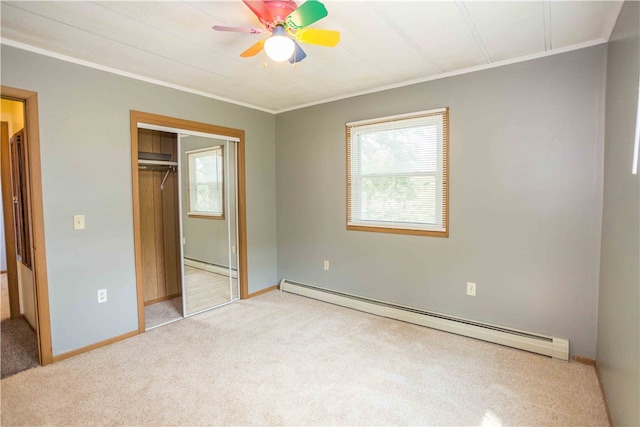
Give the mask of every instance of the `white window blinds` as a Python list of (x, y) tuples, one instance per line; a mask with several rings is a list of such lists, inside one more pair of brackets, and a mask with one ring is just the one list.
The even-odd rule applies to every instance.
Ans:
[(351, 229), (419, 234), (447, 235), (448, 202), (448, 109), (440, 109), (423, 112), (347, 124), (348, 192), (347, 206), (348, 214), (347, 227)]

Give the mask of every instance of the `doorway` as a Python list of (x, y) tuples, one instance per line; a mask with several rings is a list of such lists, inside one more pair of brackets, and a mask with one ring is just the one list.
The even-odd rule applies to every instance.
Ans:
[(131, 111), (132, 167), (134, 233), (139, 323), (140, 334), (156, 324), (155, 312), (174, 317), (165, 323), (179, 319), (246, 297), (248, 293), (247, 274), (244, 160), (244, 131), (135, 111)]
[[(3, 104), (1, 163), (3, 222), (5, 242), (7, 291), (11, 321), (22, 322), (24, 327), (15, 332), (15, 338), (20, 339), (29, 334), (35, 334), (35, 339), (32, 343), (32, 359), (34, 364), (48, 365), (53, 362), (48, 299), (42, 196), (42, 184), (40, 164), (40, 151), (37, 94), (30, 91), (0, 86), (0, 93)], [(3, 329), (3, 371), (5, 371), (5, 349), (12, 359), (16, 354), (5, 344), (16, 341), (7, 338)], [(6, 112), (4, 103), (8, 105)]]

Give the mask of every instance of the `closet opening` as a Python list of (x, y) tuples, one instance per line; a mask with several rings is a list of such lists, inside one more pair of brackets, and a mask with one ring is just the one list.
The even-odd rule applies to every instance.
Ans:
[(245, 196), (244, 181), (244, 131), (132, 111), (131, 116), (134, 231), (139, 322), (139, 332), (156, 327), (227, 304), (247, 296)]
[(144, 298), (146, 329), (162, 325), (182, 318), (182, 281), (180, 249), (179, 205), (178, 191), (179, 181), (177, 174), (178, 137), (174, 133), (138, 128), (138, 162), (141, 246), (142, 256), (142, 274), (144, 285)]

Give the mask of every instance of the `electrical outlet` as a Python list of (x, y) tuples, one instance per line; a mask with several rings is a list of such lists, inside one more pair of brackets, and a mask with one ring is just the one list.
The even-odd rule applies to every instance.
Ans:
[(324, 270), (329, 270), (329, 265), (330, 265), (328, 260), (324, 260)]
[(232, 245), (231, 250), (234, 255), (236, 252), (236, 246), (234, 245)]
[(476, 296), (476, 283), (471, 282), (467, 282), (467, 295), (472, 296)]
[(105, 289), (101, 289), (99, 290), (98, 291), (98, 303), (103, 303), (107, 302), (107, 290)]

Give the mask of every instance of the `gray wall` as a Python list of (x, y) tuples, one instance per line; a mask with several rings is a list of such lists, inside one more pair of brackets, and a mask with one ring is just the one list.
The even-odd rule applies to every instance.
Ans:
[[(229, 267), (229, 244), (238, 246), (235, 232), (236, 228), (235, 193), (235, 183), (233, 179), (227, 179), (227, 174), (232, 178), (235, 173), (235, 160), (232, 149), (234, 144), (229, 142), (229, 147), (223, 149), (224, 156), (225, 208), (225, 220), (219, 220), (199, 218), (192, 218), (188, 217), (189, 197), (187, 188), (188, 184), (188, 161), (185, 152), (187, 151), (225, 145), (224, 141), (196, 136), (181, 137), (181, 157), (182, 167), (181, 174), (183, 235), (186, 241), (184, 245), (184, 256), (191, 259), (215, 264), (220, 266)], [(231, 262), (231, 268), (236, 268), (236, 255), (232, 253)], [(230, 169), (227, 169), (227, 156), (229, 160)], [(230, 203), (226, 203), (228, 194)], [(229, 235), (229, 227), (231, 227), (231, 235)]]
[[(2, 45), (1, 58), (2, 84), (38, 92), (46, 242), (53, 349), (54, 356), (138, 329), (134, 264), (129, 111), (132, 109), (246, 130), (247, 218), (249, 291), (253, 292), (276, 284), (275, 184), (275, 122), (271, 114), (115, 75)], [(72, 225), (73, 214), (86, 214), (86, 231), (74, 231)], [(97, 289), (108, 289), (108, 303), (97, 305)]]
[[(602, 196), (603, 116), (606, 46), (602, 45), (564, 54), (319, 105), (277, 115), (276, 127), (278, 258), (278, 277), (387, 301), (570, 339), (570, 353), (595, 358)], [(346, 230), (346, 179), (345, 122), (449, 106), (450, 114), (450, 238), (398, 235)], [(477, 297), (466, 296), (466, 281), (477, 282)], [(323, 260), (330, 260), (331, 269), (323, 272)]]
[(640, 274), (638, 264), (640, 257), (640, 181), (638, 175), (632, 175), (631, 170), (638, 95), (638, 78), (640, 71), (640, 3), (627, 1), (624, 5), (609, 43), (607, 66), (606, 125), (604, 168), (604, 199), (597, 346), (597, 360), (614, 425), (640, 426), (640, 328)]

